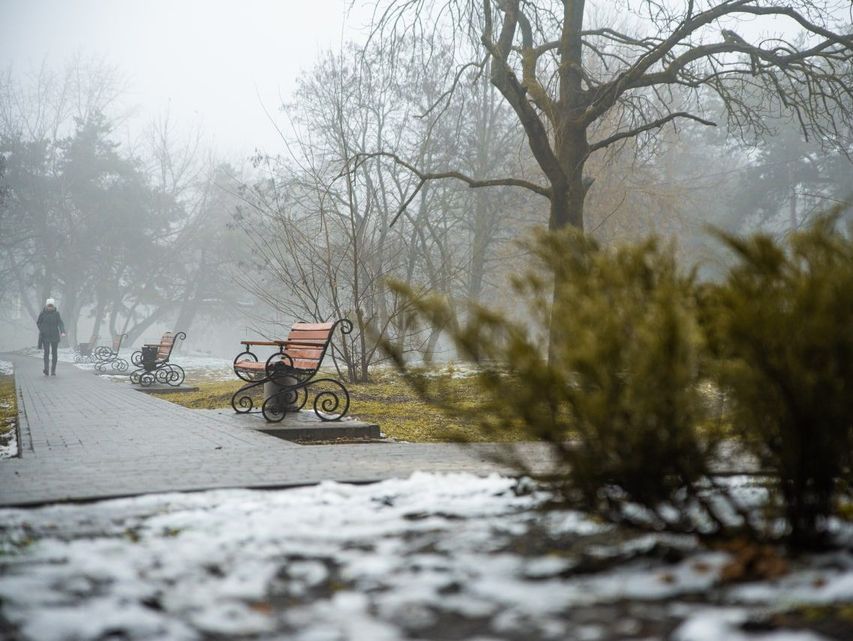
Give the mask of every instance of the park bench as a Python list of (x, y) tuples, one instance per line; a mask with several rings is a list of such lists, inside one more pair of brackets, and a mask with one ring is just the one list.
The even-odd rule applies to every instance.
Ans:
[(170, 362), (170, 356), (178, 339), (186, 340), (186, 332), (165, 332), (162, 337), (160, 342), (155, 344), (145, 344), (142, 348), (131, 355), (131, 362), (139, 368), (130, 374), (131, 383), (149, 386), (156, 382), (177, 387), (184, 381), (185, 375), (184, 370), (178, 365)]
[(94, 360), (96, 369), (101, 372), (105, 371), (108, 365), (114, 370), (123, 372), (128, 370), (129, 366), (128, 361), (119, 356), (119, 352), (123, 341), (127, 334), (118, 334), (113, 337), (112, 346), (100, 346), (94, 349), (92, 353)]
[[(322, 421), (334, 421), (344, 417), (349, 407), (349, 394), (345, 386), (338, 380), (320, 375), (319, 371), (335, 331), (340, 326), (342, 334), (349, 334), (352, 330), (352, 323), (345, 318), (334, 322), (318, 323), (297, 322), (292, 326), (286, 340), (252, 340), (240, 341), (245, 350), (234, 358), (233, 367), (235, 374), (246, 383), (232, 396), (231, 405), (237, 413), (261, 412), (268, 422), (280, 422), (288, 412), (296, 412), (305, 407), (309, 396), (309, 389), (314, 392), (313, 410)], [(256, 347), (272, 347), (278, 350), (262, 363), (252, 349)], [(254, 409), (253, 391), (262, 386), (264, 393), (264, 399), (259, 410)]]
[(74, 349), (74, 354), (73, 359), (75, 363), (89, 363), (93, 362), (93, 351), (96, 347), (98, 336), (93, 334), (89, 342), (78, 343)]

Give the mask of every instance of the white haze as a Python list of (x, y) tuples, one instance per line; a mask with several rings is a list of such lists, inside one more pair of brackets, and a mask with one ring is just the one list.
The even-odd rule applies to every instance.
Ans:
[(76, 54), (101, 58), (117, 68), (127, 87), (123, 105), (134, 113), (127, 123), (132, 134), (152, 119), (167, 113), (182, 126), (200, 126), (221, 154), (234, 157), (246, 156), (257, 147), (269, 149), (281, 143), (263, 108), (274, 115), (283, 98), (290, 93), (300, 72), (310, 68), (318, 53), (347, 40), (360, 40), (370, 11), (357, 7), (348, 12), (349, 0), (136, 0), (0, 0), (0, 67), (12, 64), (17, 74), (34, 69), (43, 63), (58, 67)]

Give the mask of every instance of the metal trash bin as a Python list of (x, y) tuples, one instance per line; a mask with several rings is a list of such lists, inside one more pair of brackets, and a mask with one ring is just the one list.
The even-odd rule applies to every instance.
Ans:
[[(264, 397), (265, 402), (271, 398), (277, 396), (282, 390), (296, 385), (298, 381), (295, 377), (287, 375), (283, 373), (285, 369), (282, 363), (276, 364), (277, 374), (263, 385)], [(286, 399), (288, 395), (286, 392), (270, 403), (278, 408), (278, 402), (285, 403), (284, 411), (291, 413), (299, 411), (299, 406), (293, 403), (287, 403)], [(298, 394), (292, 397), (293, 402), (297, 400)]]
[(156, 366), (157, 353), (159, 349), (159, 345), (146, 345), (141, 347), (141, 354), (142, 366), (146, 371), (150, 372), (154, 370)]

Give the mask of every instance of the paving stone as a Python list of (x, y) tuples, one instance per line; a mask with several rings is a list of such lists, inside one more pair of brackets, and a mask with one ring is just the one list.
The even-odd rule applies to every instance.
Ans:
[[(19, 403), (20, 457), (0, 461), (0, 506), (29, 505), (69, 500), (80, 501), (158, 492), (244, 487), (263, 488), (296, 486), (326, 481), (365, 482), (408, 476), (416, 471), (490, 473), (511, 471), (492, 459), (508, 446), (467, 446), (455, 444), (376, 443), (302, 446), (246, 427), (228, 417), (187, 409), (160, 398), (134, 391), (128, 383), (109, 381), (68, 364), (61, 364), (54, 378), (41, 374), (41, 360), (13, 355), (1, 355), (14, 363)], [(520, 445), (526, 459), (543, 469), (548, 469), (548, 449), (540, 444)]]

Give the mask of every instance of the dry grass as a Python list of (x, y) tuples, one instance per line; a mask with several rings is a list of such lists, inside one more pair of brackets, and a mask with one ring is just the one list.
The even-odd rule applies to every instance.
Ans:
[[(377, 376), (373, 383), (347, 384), (351, 399), (349, 414), (358, 419), (378, 424), (383, 433), (394, 439), (413, 442), (483, 441), (496, 441), (494, 435), (487, 435), (479, 431), (476, 426), (462, 424), (448, 417), (419, 399), (399, 376), (390, 373)], [(220, 381), (188, 380), (188, 384), (199, 387), (199, 391), (177, 395), (164, 395), (163, 398), (190, 408), (207, 409), (230, 407), (231, 396), (240, 386), (240, 381)], [(448, 375), (444, 382), (459, 396), (471, 399), (476, 407), (477, 389), (473, 378), (454, 378)], [(503, 438), (496, 440), (511, 441), (527, 440), (521, 432), (505, 434)]]

